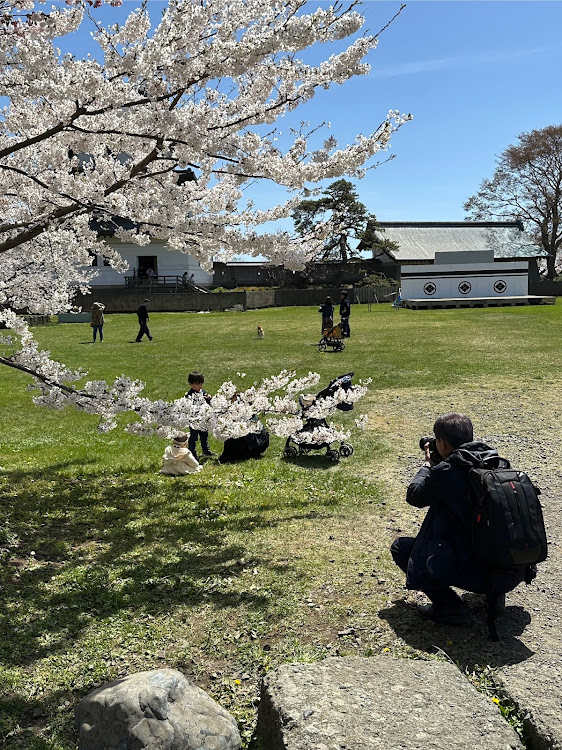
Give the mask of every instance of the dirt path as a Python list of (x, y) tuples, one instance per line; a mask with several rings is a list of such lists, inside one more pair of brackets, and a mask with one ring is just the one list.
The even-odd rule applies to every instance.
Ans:
[(404, 504), (405, 489), (422, 461), (416, 443), (422, 435), (428, 434), (437, 415), (453, 410), (468, 414), (473, 420), (476, 437), (493, 446), (517, 468), (525, 470), (542, 491), (541, 497), (550, 544), (548, 560), (540, 566), (538, 579), (530, 586), (521, 586), (508, 596), (506, 617), (497, 622), (501, 643), (491, 643), (487, 636), (481, 597), (464, 595), (479, 620), (472, 632), (450, 631), (440, 626), (421, 627), (409, 603), (416, 600), (417, 593), (403, 591), (387, 612), (381, 613), (399, 637), (412, 647), (431, 653), (440, 648), (455, 661), (471, 669), (489, 664), (496, 669), (506, 691), (530, 720), (534, 748), (562, 748), (562, 592), (562, 548), (559, 531), (562, 527), (562, 402), (560, 381), (543, 381), (522, 383), (474, 384), (444, 391), (410, 390), (406, 393), (387, 391), (378, 393), (370, 427), (394, 450), (397, 460), (372, 469), (391, 489), (389, 539), (400, 529), (402, 533), (415, 534), (424, 515)]

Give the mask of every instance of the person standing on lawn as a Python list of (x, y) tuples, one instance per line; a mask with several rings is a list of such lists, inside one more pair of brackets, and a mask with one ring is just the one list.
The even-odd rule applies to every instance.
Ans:
[(135, 341), (140, 343), (144, 335), (148, 335), (147, 336), (151, 342), (153, 340), (148, 327), (149, 315), (147, 306), (150, 300), (145, 299), (142, 304), (138, 308), (137, 313), (139, 325), (139, 332)]
[(95, 344), (98, 331), (101, 344), (103, 341), (103, 326), (105, 321), (103, 313), (105, 307), (102, 303), (94, 302), (91, 308), (91, 322), (90, 324), (93, 330), (93, 341)]
[[(209, 437), (208, 431), (194, 429), (190, 428), (188, 447), (192, 455), (197, 459), (196, 445), (200, 438), (202, 453), (206, 456), (216, 456), (217, 454), (210, 449), (208, 441)], [(193, 371), (188, 375), (188, 382), (190, 386), (189, 390), (185, 395), (186, 398), (191, 398), (198, 394), (202, 395), (206, 402), (211, 402), (211, 397), (203, 388), (204, 376), (201, 372)]]
[(350, 337), (350, 329), (349, 322), (350, 314), (351, 302), (346, 291), (341, 292), (340, 308), (339, 312), (340, 312), (341, 321), (342, 337)]
[(319, 311), (322, 315), (322, 336), (324, 331), (333, 327), (334, 305), (331, 297), (329, 295), (325, 300), (324, 304), (320, 306)]

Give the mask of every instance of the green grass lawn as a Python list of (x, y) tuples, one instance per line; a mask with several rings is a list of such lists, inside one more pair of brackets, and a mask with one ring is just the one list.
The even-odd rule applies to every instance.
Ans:
[[(321, 387), (340, 374), (352, 369), (358, 378), (374, 378), (368, 395), (346, 419), (350, 425), (357, 413), (369, 413), (369, 429), (352, 435), (355, 455), (332, 466), (318, 452), (289, 463), (282, 459), (283, 440), (274, 438), (263, 459), (226, 467), (209, 460), (203, 472), (192, 477), (171, 478), (158, 474), (166, 440), (128, 436), (122, 426), (105, 436), (96, 432), (96, 418), (70, 410), (52, 412), (32, 405), (25, 374), (0, 368), (0, 529), (2, 604), (0, 612), (0, 730), (0, 746), (38, 750), (70, 750), (77, 747), (72, 714), (78, 700), (97, 685), (128, 673), (164, 666), (179, 668), (235, 715), (247, 744), (253, 729), (261, 675), (279, 663), (345, 653), (369, 654), (397, 648), (395, 636), (376, 619), (378, 614), (401, 590), (402, 580), (389, 561), (388, 544), (402, 502), (390, 479), (399, 452), (417, 460), (417, 438), (432, 428), (436, 393), (454, 408), (457, 388), (479, 393), (489, 387), (506, 395), (526, 386), (560, 390), (562, 306), (416, 311), (355, 305), (351, 317), (352, 336), (343, 353), (317, 352), (321, 320), (315, 308), (291, 308), (232, 313), (150, 315), (154, 342), (132, 343), (138, 329), (134, 315), (107, 315), (104, 344), (91, 345), (91, 330), (87, 324), (53, 325), (34, 329), (40, 344), (69, 366), (87, 368), (90, 378), (111, 380), (122, 373), (144, 380), (148, 396), (172, 399), (184, 394), (190, 369), (202, 370), (209, 393), (229, 378), (242, 387), (286, 368), (302, 376), (311, 370), (321, 373)], [(392, 405), (398, 398), (404, 415), (413, 393), (424, 409), (396, 424)], [(257, 340), (256, 325), (265, 327), (265, 340)], [(353, 620), (354, 636), (344, 635)]]

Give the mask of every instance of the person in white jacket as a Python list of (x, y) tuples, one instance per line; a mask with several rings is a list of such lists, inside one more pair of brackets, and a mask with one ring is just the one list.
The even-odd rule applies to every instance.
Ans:
[(163, 458), (163, 465), (160, 473), (171, 475), (182, 475), (199, 472), (203, 469), (191, 452), (187, 447), (188, 435), (185, 433), (179, 433), (173, 439), (173, 444), (166, 448)]

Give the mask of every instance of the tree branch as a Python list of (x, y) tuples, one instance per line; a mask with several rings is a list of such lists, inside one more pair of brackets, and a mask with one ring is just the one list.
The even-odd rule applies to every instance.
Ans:
[(86, 393), (53, 381), (40, 373), (13, 361), (12, 359), (0, 356), (0, 363), (26, 373), (43, 382), (51, 388), (57, 388), (65, 392), (74, 397), (96, 399), (95, 395)]

